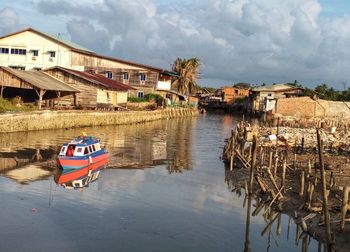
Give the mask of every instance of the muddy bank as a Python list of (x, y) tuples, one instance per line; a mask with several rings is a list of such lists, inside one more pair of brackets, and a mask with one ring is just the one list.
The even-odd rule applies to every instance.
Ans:
[(164, 119), (184, 117), (197, 116), (198, 114), (198, 109), (180, 108), (172, 108), (168, 109), (151, 111), (120, 111), (116, 112), (96, 111), (45, 111), (26, 113), (8, 113), (0, 115), (0, 133), (14, 132), (38, 130), (55, 129), (70, 128), (87, 127), (107, 125), (118, 125), (139, 123), (159, 120)]
[[(350, 172), (349, 152), (336, 152), (322, 147), (300, 149), (301, 141), (291, 146), (277, 135), (276, 140), (269, 140), (269, 136), (275, 129), (258, 128), (252, 133), (246, 125), (239, 123), (237, 129), (228, 140), (223, 153), (223, 159), (226, 164), (226, 179), (230, 180), (235, 188), (245, 188), (259, 202), (266, 205), (268, 210), (264, 210), (267, 216), (273, 211), (278, 211), (285, 213), (294, 218), (296, 223), (299, 223), (304, 233), (307, 233), (326, 244), (330, 250), (345, 251), (350, 244), (347, 238), (350, 232), (350, 225), (347, 212), (349, 206), (348, 195)], [(326, 143), (328, 131), (324, 130), (320, 133), (321, 143), (323, 137)], [(339, 142), (347, 132), (340, 131)], [(317, 146), (316, 130), (308, 134), (315, 137)], [(329, 221), (325, 221), (325, 216), (329, 216)], [(328, 222), (330, 232), (326, 232)], [(254, 211), (259, 211), (258, 205)], [(320, 158), (322, 152), (322, 163)], [(290, 134), (294, 136), (295, 132)]]

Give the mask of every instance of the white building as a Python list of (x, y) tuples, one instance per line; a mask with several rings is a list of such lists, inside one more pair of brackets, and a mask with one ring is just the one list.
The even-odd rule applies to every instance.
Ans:
[(29, 28), (1, 37), (0, 38), (0, 66), (9, 67), (24, 70), (39, 70), (48, 68), (58, 66), (81, 71), (90, 71), (96, 73), (102, 74), (111, 79), (114, 79), (137, 88), (136, 95), (152, 92), (158, 89), (165, 90), (170, 90), (171, 77), (175, 74), (166, 70), (129, 61), (99, 55), (92, 51), (76, 44), (44, 33), (31, 28)]

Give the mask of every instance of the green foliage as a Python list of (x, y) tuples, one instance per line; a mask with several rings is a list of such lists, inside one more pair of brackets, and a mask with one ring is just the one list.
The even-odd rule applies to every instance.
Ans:
[(31, 104), (21, 105), (20, 106), (20, 101), (21, 101), (19, 97), (12, 98), (11, 101), (8, 100), (1, 97), (0, 98), (0, 113), (2, 113), (12, 111), (32, 111), (37, 109), (37, 107)]
[(177, 58), (173, 64), (172, 69), (174, 72), (178, 73), (179, 76), (173, 80), (172, 85), (173, 89), (174, 88), (179, 92), (183, 94), (191, 94), (197, 90), (199, 89), (197, 84), (197, 80), (199, 77), (199, 73), (200, 61), (198, 58), (194, 58), (186, 59)]
[(163, 101), (163, 97), (161, 95), (157, 94), (150, 93), (150, 94), (145, 95), (144, 98), (148, 101), (154, 100), (158, 105), (160, 102), (160, 105)]
[(252, 86), (251, 85), (250, 83), (240, 82), (238, 83), (237, 83), (233, 86), (236, 87), (241, 88), (248, 89)]
[(136, 97), (128, 97), (128, 102), (134, 103), (147, 102), (154, 101), (158, 104), (162, 104), (163, 100), (163, 97), (161, 95), (157, 94), (156, 94), (151, 93), (146, 95), (142, 98)]
[(198, 91), (203, 91), (206, 92), (207, 91), (209, 93), (214, 93), (216, 90), (216, 88), (211, 87), (207, 87), (203, 86), (205, 87), (198, 86), (198, 90), (199, 89)]
[(144, 98), (134, 97), (128, 97), (127, 101), (133, 103), (147, 102), (148, 101)]

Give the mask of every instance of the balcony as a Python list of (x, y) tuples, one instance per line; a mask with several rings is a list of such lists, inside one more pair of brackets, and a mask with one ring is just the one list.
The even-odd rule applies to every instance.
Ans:
[(169, 81), (158, 81), (157, 85), (157, 89), (162, 90), (170, 90), (171, 88), (171, 82)]

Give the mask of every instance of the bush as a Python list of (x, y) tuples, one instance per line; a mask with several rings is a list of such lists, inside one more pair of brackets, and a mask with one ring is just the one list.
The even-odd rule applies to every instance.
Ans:
[(135, 103), (146, 102), (148, 101), (144, 98), (134, 97), (128, 97), (128, 102)]
[(16, 97), (12, 99), (10, 101), (1, 97), (0, 98), (0, 113), (6, 112), (9, 111), (30, 111), (35, 110), (38, 108), (32, 104), (26, 104), (23, 106), (18, 106), (20, 99), (19, 99)]
[(163, 101), (163, 97), (162, 96), (158, 94), (153, 94), (151, 93), (146, 95), (142, 98), (136, 97), (128, 97), (128, 102), (132, 102), (136, 103), (143, 102), (148, 102), (153, 101), (157, 103), (159, 105), (161, 105)]

